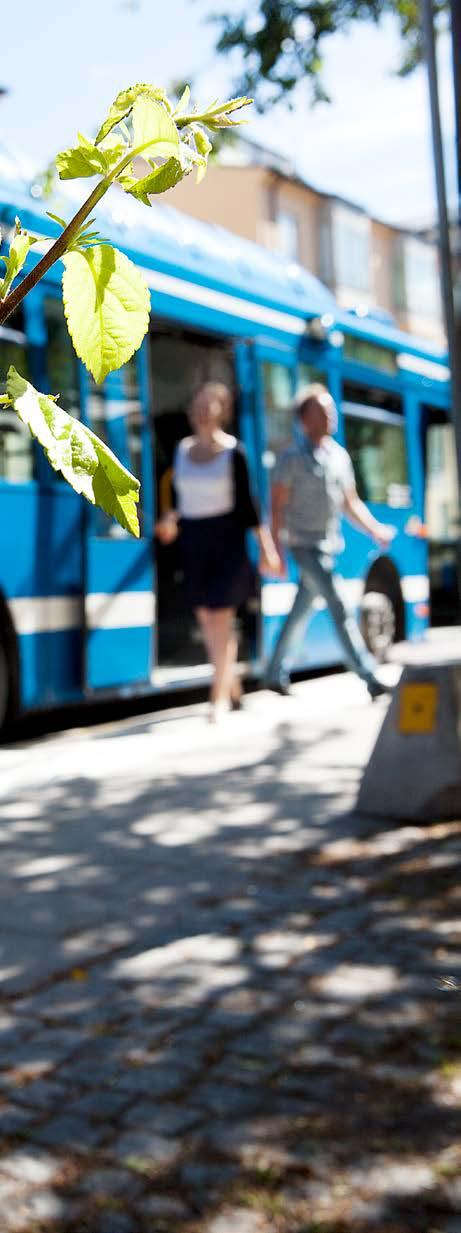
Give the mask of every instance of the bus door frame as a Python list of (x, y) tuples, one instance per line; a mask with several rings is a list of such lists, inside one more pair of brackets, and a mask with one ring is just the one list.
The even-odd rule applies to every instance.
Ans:
[[(90, 505), (86, 511), (84, 538), (84, 691), (89, 696), (98, 691), (115, 689), (130, 692), (130, 686), (150, 686), (153, 662), (155, 607), (154, 568), (152, 542), (153, 508), (149, 381), (146, 341), (135, 357), (141, 416), (141, 488), (139, 512), (140, 538), (136, 539), (113, 523), (108, 534), (98, 534), (99, 511)], [(129, 467), (128, 429), (120, 373), (113, 373), (106, 380), (104, 392), (105, 402), (105, 423), (109, 446), (125, 465)], [(88, 381), (83, 373), (82, 415), (88, 425)], [(116, 413), (120, 401), (120, 414)]]
[[(250, 350), (252, 373), (254, 407), (253, 424), (253, 470), (251, 466), (250, 442), (243, 437), (244, 443), (249, 451), (250, 471), (252, 480), (260, 501), (262, 519), (270, 524), (271, 518), (271, 486), (270, 475), (271, 459), (268, 452), (263, 367), (264, 363), (280, 364), (289, 372), (292, 396), (295, 392), (298, 362), (298, 354), (294, 342), (286, 343), (266, 339), (254, 341)], [(263, 664), (268, 648), (268, 626), (273, 615), (285, 614), (289, 609), (296, 584), (293, 562), (288, 562), (288, 577), (280, 578), (260, 579), (259, 661)]]

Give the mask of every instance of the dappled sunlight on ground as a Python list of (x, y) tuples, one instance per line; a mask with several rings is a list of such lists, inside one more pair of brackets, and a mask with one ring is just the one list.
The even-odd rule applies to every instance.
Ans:
[(461, 976), (460, 822), (398, 827), (353, 816), (358, 777), (384, 712), (364, 702), (358, 683), (343, 677), (298, 686), (293, 701), (253, 696), (242, 722), (210, 736), (200, 711), (189, 722), (149, 720), (44, 742), (25, 749), (20, 808), (18, 804), (19, 748), (0, 752), (5, 771), (0, 824), (3, 888), (0, 900), (2, 995), (0, 1002), (1, 1233), (372, 1233), (455, 1233), (461, 1226), (461, 998), (452, 985)]

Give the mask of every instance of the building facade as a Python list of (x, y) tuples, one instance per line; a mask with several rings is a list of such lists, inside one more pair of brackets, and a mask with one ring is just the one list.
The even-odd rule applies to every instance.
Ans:
[(190, 175), (171, 191), (170, 200), (176, 208), (204, 221), (218, 223), (233, 232), (281, 253), (318, 276), (333, 292), (341, 306), (364, 314), (368, 311), (379, 312), (390, 317), (403, 329), (443, 345), (445, 341), (440, 294), (438, 252), (433, 238), (371, 218), (365, 210), (350, 201), (317, 190), (295, 174), (288, 161), (254, 143), (239, 139), (236, 144), (222, 150), (218, 161), (211, 164), (203, 181), (197, 187)]

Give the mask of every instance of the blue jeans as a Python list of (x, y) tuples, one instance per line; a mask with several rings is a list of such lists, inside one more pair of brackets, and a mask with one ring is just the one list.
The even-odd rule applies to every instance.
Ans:
[(292, 551), (299, 568), (300, 578), (298, 591), (292, 608), (281, 631), (266, 670), (266, 680), (275, 683), (287, 678), (290, 664), (290, 648), (302, 639), (314, 598), (321, 595), (325, 600), (343, 650), (346, 664), (368, 684), (374, 682), (376, 662), (368, 650), (361, 634), (355, 617), (347, 612), (341, 598), (333, 572), (333, 559), (315, 550), (296, 548)]

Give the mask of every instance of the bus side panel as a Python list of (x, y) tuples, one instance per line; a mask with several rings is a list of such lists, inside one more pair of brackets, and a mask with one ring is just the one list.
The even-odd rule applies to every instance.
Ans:
[(40, 490), (35, 482), (27, 485), (2, 485), (2, 514), (0, 534), (0, 585), (7, 602), (18, 643), (20, 678), (20, 706), (24, 709), (75, 699), (81, 696), (82, 660), (82, 499), (64, 489), (64, 484)]

